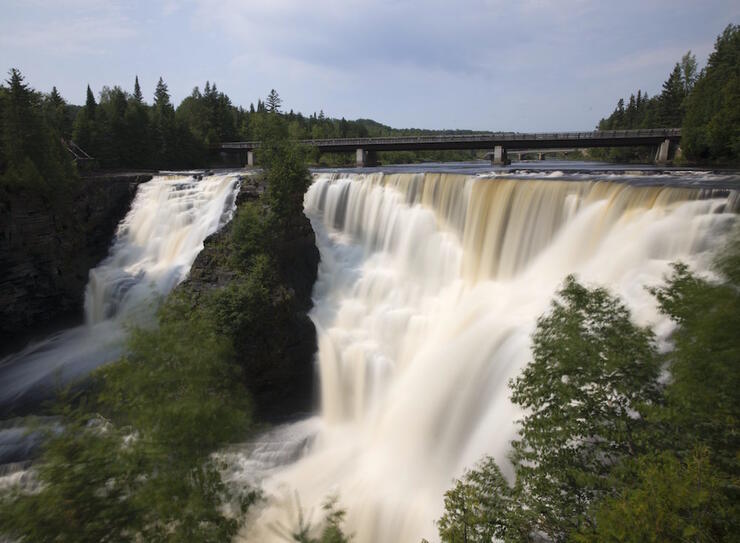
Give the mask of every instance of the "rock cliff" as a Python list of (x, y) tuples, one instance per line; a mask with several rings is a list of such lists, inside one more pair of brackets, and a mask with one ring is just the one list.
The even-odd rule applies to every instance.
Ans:
[[(318, 270), (319, 254), (310, 222), (304, 215), (294, 218), (271, 251), (281, 295), (270, 314), (269, 323), (265, 329), (252, 333), (247, 332), (234, 339), (237, 360), (244, 370), (244, 379), (254, 402), (257, 418), (274, 422), (311, 410), (314, 406), (314, 356), (317, 348), (315, 326), (307, 315), (313, 304), (311, 296)], [(230, 224), (219, 232), (206, 239), (204, 248), (195, 260), (187, 280), (177, 288), (199, 296), (207, 291), (228, 286), (234, 279), (235, 273), (228, 263), (229, 252), (228, 243), (231, 228)], [(257, 200), (264, 191), (264, 180), (250, 176), (243, 180), (237, 204)]]
[(85, 288), (89, 270), (106, 256), (117, 226), (128, 210), (139, 183), (152, 179), (150, 175), (108, 175), (84, 178), (65, 190), (64, 194), (50, 194), (23, 188), (12, 190), (0, 190), (0, 356), (21, 347), (25, 341), (37, 334), (47, 332), (55, 327), (81, 322)]

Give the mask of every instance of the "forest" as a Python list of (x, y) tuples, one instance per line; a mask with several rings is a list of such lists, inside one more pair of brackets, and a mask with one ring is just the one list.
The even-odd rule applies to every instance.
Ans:
[[(600, 121), (596, 127), (600, 130), (611, 130), (671, 127), (682, 127), (681, 149), (683, 162), (711, 164), (737, 164), (740, 159), (740, 26), (731, 24), (717, 38), (714, 50), (710, 55), (705, 68), (699, 71), (696, 57), (689, 51), (676, 63), (667, 80), (663, 83), (661, 92), (652, 97), (640, 89), (627, 100), (620, 98), (613, 113)], [(638, 148), (610, 149), (591, 153), (594, 157), (619, 162), (645, 162), (651, 160), (650, 151)]]

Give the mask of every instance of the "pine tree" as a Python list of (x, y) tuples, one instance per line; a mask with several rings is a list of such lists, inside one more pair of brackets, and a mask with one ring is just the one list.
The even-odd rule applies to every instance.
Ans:
[(135, 101), (139, 103), (143, 103), (143, 95), (140, 86), (138, 78), (136, 75), (135, 79), (134, 92), (133, 96)]
[(157, 84), (154, 95), (154, 104), (156, 108), (161, 110), (164, 109), (172, 108), (170, 101), (170, 97), (168, 92), (168, 88), (162, 77), (160, 77)]
[(663, 127), (677, 127), (681, 126), (683, 115), (683, 103), (686, 96), (681, 65), (677, 62), (668, 79), (663, 84), (663, 89), (660, 98), (660, 116), (659, 121)]
[(273, 113), (278, 113), (282, 104), (282, 101), (279, 96), (275, 89), (272, 89), (268, 95), (266, 102), (266, 108), (268, 112)]
[(637, 104), (635, 94), (631, 94), (629, 102), (626, 111), (626, 124), (625, 128), (632, 129), (634, 126), (637, 115)]
[(740, 159), (740, 133), (737, 128), (740, 124), (740, 25), (730, 24), (716, 40), (715, 48), (709, 57), (706, 69), (702, 71), (686, 101), (686, 113), (682, 129), (682, 147), (687, 157), (693, 159), (720, 161), (726, 163), (737, 163)]
[(45, 108), (45, 112), (49, 123), (52, 127), (61, 136), (66, 139), (70, 137), (71, 133), (71, 123), (67, 113), (67, 105), (65, 100), (59, 93), (56, 87), (54, 86), (46, 101)]
[(89, 119), (94, 119), (97, 105), (93, 93), (88, 83), (86, 94), (86, 98), (85, 111)]
[(3, 140), (4, 149), (9, 162), (19, 164), (30, 153), (34, 135), (32, 129), (36, 123), (34, 121), (34, 96), (20, 71), (13, 67), (9, 73), (10, 78), (6, 81), (8, 88), (6, 107), (4, 113)]

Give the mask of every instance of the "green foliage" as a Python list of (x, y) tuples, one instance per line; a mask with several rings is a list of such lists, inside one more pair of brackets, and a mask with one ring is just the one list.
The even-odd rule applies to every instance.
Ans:
[(266, 102), (266, 108), (268, 112), (273, 113), (278, 113), (282, 104), (282, 100), (279, 95), (275, 89), (271, 89), (271, 90), (267, 97)]
[[(298, 511), (297, 525), (294, 527), (276, 526), (276, 533), (284, 540), (299, 543), (350, 543), (352, 536), (344, 533), (342, 526), (346, 513), (343, 509), (338, 508), (338, 498), (334, 496), (327, 498), (322, 507), (324, 514), (319, 525), (314, 525), (306, 518), (298, 496), (296, 496), (296, 503)], [(317, 538), (312, 534), (318, 534)]]
[(679, 325), (672, 337), (675, 348), (666, 355), (672, 379), (666, 393), (667, 403), (666, 412), (662, 413), (669, 431), (667, 438), (677, 450), (688, 450), (699, 444), (709, 447), (713, 464), (739, 476), (737, 455), (740, 450), (740, 438), (738, 434), (738, 417), (740, 413), (740, 398), (737, 392), (740, 388), (740, 339), (737, 332), (740, 327), (740, 235), (736, 235), (718, 259), (718, 270), (724, 279), (718, 283), (694, 276), (684, 264), (676, 264), (666, 286), (652, 289), (662, 311)]
[(215, 449), (232, 440), (243, 438), (250, 429), (250, 408), (238, 377), (240, 369), (232, 363), (229, 343), (200, 312), (182, 313), (182, 303), (176, 298), (163, 309), (158, 330), (134, 330), (124, 359), (99, 371), (92, 391), (74, 408), (65, 408), (65, 430), (49, 438), (37, 467), (40, 486), (34, 493), (16, 492), (3, 498), (6, 514), (0, 522), (0, 532), (31, 541), (224, 541), (236, 533), (240, 521), (223, 516), (221, 505), (236, 502), (243, 510), (257, 497), (254, 492), (235, 493), (222, 482), (217, 462), (208, 456)]
[(686, 115), (683, 122), (682, 147), (687, 157), (693, 160), (727, 162), (738, 162), (740, 155), (740, 25), (730, 24), (716, 40), (714, 52), (710, 55), (706, 69), (699, 75), (697, 82), (686, 103)]
[[(264, 254), (258, 254), (253, 260), (249, 269), (238, 278), (222, 288), (215, 291), (213, 295), (206, 303), (220, 329), (233, 338), (237, 338), (246, 333), (250, 337), (268, 335), (275, 319), (280, 302), (276, 297), (280, 291), (278, 287), (271, 258)], [(254, 364), (259, 365), (255, 359)]]
[(119, 362), (103, 369), (104, 390), (98, 399), (116, 419), (137, 429), (143, 441), (156, 440), (178, 451), (187, 462), (203, 457), (219, 445), (246, 433), (249, 427), (249, 405), (239, 384), (239, 368), (231, 362), (231, 348), (227, 338), (218, 334), (213, 324), (199, 311), (186, 317), (174, 315), (179, 306), (164, 308), (167, 318), (161, 319), (159, 327), (154, 330), (134, 329), (128, 343), (128, 354)]
[[(659, 358), (655, 353), (650, 332), (630, 324), (627, 308), (602, 289), (586, 289), (569, 277), (549, 313), (539, 319), (533, 338), (533, 361), (511, 385), (513, 401), (526, 409), (518, 441), (513, 442), (514, 485), (507, 485), (494, 462), (488, 459), (463, 477), (445, 496), (445, 513), (438, 525), (442, 541), (489, 541), (492, 536), (507, 541), (539, 541), (541, 537), (554, 541), (730, 541), (740, 529), (738, 439), (740, 336), (736, 333), (740, 324), (740, 235), (736, 231), (717, 258), (717, 280), (696, 277), (684, 264), (676, 264), (665, 285), (651, 289), (662, 311), (676, 323), (671, 350)], [(670, 372), (668, 384), (658, 385), (658, 362)]]
[(0, 516), (0, 534), (36, 542), (81, 542), (132, 541), (131, 535), (125, 537), (124, 529), (136, 529), (132, 522), (136, 515), (136, 506), (126, 498), (138, 483), (130, 470), (137, 461), (136, 454), (129, 449), (122, 447), (122, 437), (119, 433), (88, 424), (82, 417), (68, 419), (66, 431), (59, 436), (50, 436), (38, 469), (38, 479), (44, 486), (34, 493), (25, 493), (19, 490), (0, 498), (0, 505), (5, 513)]
[[(663, 84), (661, 94), (650, 99), (639, 90), (636, 97), (632, 95), (626, 108), (624, 100), (620, 99), (614, 112), (597, 124), (600, 130), (670, 127), (682, 127), (681, 147), (683, 154), (688, 160), (702, 162), (737, 163), (740, 156), (740, 69), (740, 25), (730, 24), (716, 40), (714, 51), (710, 54), (706, 68), (698, 73), (696, 58), (690, 51), (684, 55)], [(646, 161), (651, 159), (651, 151), (637, 148), (624, 148), (608, 150), (595, 150), (590, 153), (597, 158), (621, 161)]]
[[(251, 403), (245, 388), (242, 368), (235, 362), (233, 338), (211, 310), (219, 301), (193, 306), (187, 291), (176, 291), (161, 307), (157, 329), (132, 329), (126, 354), (121, 360), (96, 371), (93, 382), (80, 397), (63, 403), (64, 432), (50, 435), (37, 465), (40, 486), (32, 494), (19, 489), (1, 497), (4, 514), (0, 520), (0, 533), (30, 541), (146, 541), (163, 542), (188, 541), (219, 542), (229, 540), (240, 527), (245, 509), (259, 497), (256, 492), (228, 487), (220, 477), (221, 465), (210, 454), (230, 442), (245, 440), (252, 428)], [(257, 261), (243, 286), (254, 305), (242, 304), (241, 311), (266, 311), (269, 307), (261, 282), (269, 271), (268, 264)], [(260, 317), (236, 312), (223, 318), (253, 320)], [(237, 514), (224, 515), (225, 506)]]
[(271, 211), (276, 221), (285, 225), (290, 224), (302, 216), (304, 195), (311, 181), (311, 177), (305, 162), (305, 151), (295, 144), (284, 140), (271, 139), (265, 141), (262, 151), (267, 171), (267, 178), (268, 184), (266, 198)]
[(542, 533), (554, 541), (567, 541), (571, 532), (594, 523), (590, 506), (611, 491), (614, 479), (612, 470), (621, 460), (635, 456), (646, 448), (644, 412), (659, 398), (657, 382), (659, 363), (651, 332), (632, 324), (628, 309), (604, 289), (583, 287), (572, 276), (567, 278), (549, 312), (539, 319), (533, 338), (533, 361), (511, 385), (513, 402), (524, 408), (526, 414), (521, 422), (520, 439), (514, 441), (511, 458), (515, 472), (515, 486), (509, 487), (492, 459), (487, 459), (476, 469), (466, 474), (445, 497), (445, 514), (439, 524), (440, 537), (445, 541), (489, 541), (493, 537), (509, 541), (530, 541), (531, 534)]
[(57, 92), (46, 98), (29, 87), (24, 81), (22, 74), (16, 69), (11, 69), (7, 82), (7, 88), (0, 86), (0, 186), (14, 190), (26, 188), (46, 193), (53, 199), (52, 189), (69, 188), (76, 176), (68, 155), (61, 143), (62, 131), (65, 127), (64, 104)]
[(521, 438), (513, 443), (513, 460), (524, 503), (537, 514), (533, 528), (542, 531), (557, 540), (564, 540), (569, 532), (590, 520), (585, 514), (589, 504), (611, 488), (610, 470), (622, 457), (635, 455), (642, 447), (643, 414), (646, 406), (657, 399), (658, 362), (651, 332), (635, 326), (626, 307), (602, 288), (588, 289), (569, 277), (553, 303), (551, 312), (540, 319), (533, 337), (533, 361), (512, 384), (512, 401), (524, 408), (527, 414), (522, 421)]
[(517, 541), (515, 523), (511, 521), (517, 513), (518, 507), (516, 503), (514, 490), (510, 488), (494, 460), (487, 456), (472, 470), (465, 473), (462, 479), (456, 481), (454, 487), (446, 492), (444, 497), (445, 513), (437, 523), (441, 540), (453, 543), (487, 543), (496, 539), (508, 542)]
[(596, 510), (596, 521), (594, 531), (574, 535), (573, 540), (581, 542), (605, 543), (612, 542), (636, 543), (649, 542), (688, 541), (702, 542), (731, 541), (738, 532), (738, 504), (733, 505), (725, 490), (729, 482), (724, 474), (711, 464), (709, 451), (705, 448), (697, 448), (683, 461), (670, 452), (643, 457), (639, 460), (634, 478), (619, 495), (606, 498)]
[(231, 249), (229, 258), (234, 268), (238, 269), (248, 266), (253, 258), (261, 253), (267, 253), (270, 249), (271, 243), (274, 239), (275, 230), (269, 210), (257, 202), (247, 202), (240, 206), (232, 222), (231, 233)]

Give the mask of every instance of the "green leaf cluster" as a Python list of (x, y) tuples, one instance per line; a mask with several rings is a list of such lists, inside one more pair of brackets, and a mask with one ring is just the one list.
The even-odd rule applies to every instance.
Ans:
[[(126, 353), (119, 361), (99, 369), (81, 391), (59, 401), (63, 430), (48, 433), (43, 453), (34, 466), (38, 483), (31, 493), (21, 487), (1, 495), (0, 534), (28, 541), (226, 541), (235, 534), (244, 518), (243, 512), (259, 495), (254, 490), (230, 488), (221, 478), (219, 462), (211, 454), (229, 443), (245, 441), (255, 426), (248, 387), (250, 376), (279, 365), (285, 342), (279, 331), (291, 320), (294, 310), (292, 292), (282, 284), (277, 268), (277, 248), (291, 235), (277, 218), (282, 210), (272, 206), (276, 200), (265, 197), (240, 204), (233, 222), (214, 244), (228, 281), (200, 292), (185, 285), (169, 295), (158, 312), (158, 327), (130, 329)], [(293, 161), (297, 155), (289, 154), (280, 172), (296, 172), (300, 179), (276, 177), (282, 184), (278, 190), (292, 201), (302, 198), (304, 167)], [(283, 161), (280, 146), (273, 157), (275, 168)], [(342, 514), (330, 517), (338, 527)], [(288, 193), (290, 187), (301, 192), (296, 196)]]
[(651, 331), (632, 324), (628, 308), (602, 288), (586, 288), (569, 276), (548, 312), (539, 319), (533, 338), (533, 361), (511, 385), (513, 401), (525, 409), (519, 438), (512, 443), (513, 480), (507, 483), (493, 459), (487, 458), (461, 478), (445, 496), (445, 513), (437, 523), (442, 541), (542, 541), (729, 541), (740, 529), (738, 412), (740, 375), (740, 237), (736, 232), (717, 259), (717, 279), (698, 277), (678, 262), (663, 286), (650, 288), (661, 310), (676, 323), (671, 349), (662, 355), (657, 352)]
[(37, 466), (38, 487), (30, 493), (20, 489), (2, 497), (4, 514), (0, 520), (0, 533), (30, 541), (223, 541), (236, 533), (240, 520), (223, 515), (223, 506), (234, 503), (241, 510), (257, 497), (253, 491), (235, 492), (221, 480), (218, 463), (209, 455), (217, 448), (247, 435), (251, 425), (249, 401), (238, 378), (239, 368), (231, 362), (229, 344), (199, 312), (174, 319), (161, 319), (157, 330), (133, 330), (125, 358), (98, 371), (92, 387), (63, 408), (63, 431), (50, 435)]

